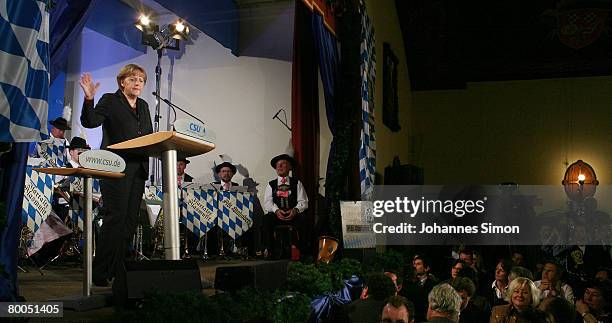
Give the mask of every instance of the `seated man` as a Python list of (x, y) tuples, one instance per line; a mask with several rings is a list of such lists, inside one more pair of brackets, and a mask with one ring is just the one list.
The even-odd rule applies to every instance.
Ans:
[(419, 255), (417, 255), (413, 258), (413, 262), (412, 266), (414, 270), (410, 276), (405, 278), (400, 294), (405, 297), (413, 303), (415, 307), (414, 317), (417, 322), (421, 322), (425, 321), (428, 303), (428, 295), (434, 286), (438, 284), (438, 281), (435, 276), (431, 274), (430, 261), (428, 257)]
[[(34, 157), (38, 157), (43, 158), (47, 160), (51, 157), (56, 157), (54, 156), (48, 156), (46, 150), (48, 145), (52, 144), (58, 146), (65, 146), (66, 142), (65, 135), (65, 130), (72, 130), (65, 118), (60, 117), (49, 122), (50, 125), (49, 138), (45, 140), (37, 142), (31, 144), (29, 148), (29, 156)], [(50, 166), (63, 166), (62, 164), (54, 160)], [(61, 158), (62, 162), (66, 156), (64, 155), (62, 156), (56, 156), (57, 158)]]
[(222, 190), (230, 190), (231, 187), (235, 186), (239, 186), (239, 184), (232, 181), (233, 176), (235, 175), (237, 171), (236, 167), (232, 164), (228, 162), (224, 162), (215, 166), (215, 171), (220, 180), (212, 183), (215, 184), (220, 184)]
[(542, 272), (542, 279), (534, 282), (541, 292), (540, 298), (541, 300), (547, 297), (560, 297), (565, 299), (572, 304), (574, 303), (574, 298), (573, 289), (567, 284), (561, 281), (561, 275), (562, 273), (560, 267), (555, 262), (547, 261), (544, 265)]
[[(221, 245), (223, 245), (223, 253), (227, 254), (232, 252), (231, 247), (231, 239), (229, 235), (222, 230), (219, 226), (215, 226), (207, 232), (206, 238), (208, 243), (207, 248), (208, 248), (207, 252), (212, 255), (219, 255), (221, 250)], [(236, 174), (237, 170), (235, 166), (227, 161), (215, 166), (215, 172), (219, 180), (212, 183), (220, 185), (220, 190), (229, 191), (231, 187), (239, 186), (239, 184), (232, 181), (233, 176)]]
[[(460, 323), (479, 322), (487, 322), (489, 319), (491, 309), (485, 298), (475, 295), (476, 287), (472, 280), (466, 277), (458, 277), (452, 280), (451, 285), (462, 299), (460, 313), (461, 313), (459, 321)], [(478, 302), (474, 301), (475, 298), (483, 298)]]
[(271, 244), (273, 240), (274, 227), (278, 225), (292, 225), (299, 233), (304, 219), (302, 214), (308, 207), (308, 198), (301, 182), (294, 178), (288, 176), (295, 164), (295, 160), (290, 156), (286, 154), (282, 154), (271, 159), (271, 166), (276, 170), (277, 178), (270, 181), (266, 188), (264, 196), (264, 210), (267, 214), (264, 215), (263, 242), (264, 246), (269, 253), (271, 250)]
[(92, 148), (86, 143), (86, 140), (80, 137), (73, 137), (71, 141), (69, 146), (67, 147), (69, 152), (69, 160), (66, 166), (68, 168), (76, 168), (81, 167), (79, 160), (79, 155), (83, 152)]
[(185, 158), (181, 158), (177, 160), (177, 184), (179, 188), (181, 188), (185, 186), (187, 186), (183, 183), (188, 182), (188, 183), (193, 182), (193, 177), (186, 173), (185, 174), (185, 170), (190, 161)]
[[(184, 239), (180, 249), (183, 258), (189, 258), (191, 254), (195, 254), (198, 241), (198, 237), (189, 230), (187, 228), (184, 222), (181, 220), (181, 230), (184, 234), (183, 236), (186, 241), (185, 243)], [(185, 172), (186, 168), (190, 161), (183, 157), (179, 157), (177, 160), (177, 187), (181, 189), (185, 187), (190, 183), (193, 182), (193, 177)]]
[(65, 131), (67, 130), (71, 130), (71, 128), (68, 124), (67, 120), (62, 117), (60, 117), (48, 122), (51, 124), (50, 137), (52, 138), (61, 139), (65, 139)]
[[(58, 180), (58, 185), (53, 195), (52, 204), (53, 209), (60, 219), (65, 220), (68, 215), (70, 206), (69, 205), (70, 198), (69, 194), (70, 188), (70, 183), (69, 176)], [(68, 168), (77, 168), (81, 167), (79, 160), (79, 155), (83, 152), (90, 149), (85, 140), (80, 137), (73, 137), (68, 147), (68, 161), (65, 166)]]
[(427, 316), (428, 322), (447, 323), (457, 323), (459, 320), (459, 314), (462, 300), (456, 291), (448, 284), (444, 283), (435, 286), (428, 295), (428, 303)]

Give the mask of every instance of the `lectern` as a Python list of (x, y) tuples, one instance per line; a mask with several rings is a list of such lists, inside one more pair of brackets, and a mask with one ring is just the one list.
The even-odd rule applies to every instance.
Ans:
[(179, 243), (179, 214), (177, 190), (177, 156), (188, 157), (197, 156), (208, 152), (216, 148), (213, 143), (180, 133), (173, 131), (161, 131), (112, 145), (107, 147), (107, 149), (117, 151), (129, 151), (130, 153), (159, 158), (161, 157), (162, 161), (162, 179), (163, 201), (164, 223), (164, 239), (165, 259), (170, 260), (180, 260)]
[(50, 168), (36, 168), (35, 170), (39, 172), (65, 176), (83, 177), (84, 181), (84, 186), (83, 191), (85, 204), (84, 207), (84, 227), (85, 241), (83, 263), (84, 268), (83, 291), (83, 298), (75, 300), (74, 306), (70, 304), (70, 299), (65, 299), (65, 307), (80, 310), (84, 310), (99, 307), (99, 306), (85, 301), (91, 296), (92, 276), (93, 246), (92, 223), (93, 225), (92, 212), (92, 178), (119, 178), (124, 176), (124, 173), (106, 171), (84, 168), (59, 168), (54, 167)]

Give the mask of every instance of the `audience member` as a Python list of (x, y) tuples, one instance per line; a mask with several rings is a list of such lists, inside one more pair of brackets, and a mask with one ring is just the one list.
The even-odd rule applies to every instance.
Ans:
[(330, 321), (335, 322), (379, 322), (382, 310), (386, 303), (386, 299), (396, 294), (396, 287), (391, 278), (382, 273), (369, 274), (366, 281), (366, 285), (363, 289), (367, 289), (366, 296), (346, 305), (342, 306), (341, 308)]
[(402, 290), (399, 293), (415, 304), (415, 313), (414, 317), (417, 322), (422, 322), (425, 320), (427, 308), (427, 296), (432, 289), (439, 281), (430, 273), (429, 258), (418, 255), (413, 258), (413, 263), (414, 275), (408, 279), (405, 279)]
[(492, 306), (506, 304), (505, 297), (506, 292), (508, 288), (509, 282), (508, 276), (510, 272), (511, 268), (511, 262), (506, 259), (502, 259), (498, 261), (495, 270), (495, 280), (492, 282), (491, 287), (488, 293), (488, 299)]
[(428, 301), (427, 318), (429, 323), (458, 323), (461, 304), (461, 298), (458, 294), (449, 284), (444, 283), (434, 286), (428, 296)]
[(540, 298), (542, 299), (546, 297), (560, 297), (564, 298), (571, 303), (574, 303), (574, 296), (572, 288), (567, 284), (561, 281), (561, 268), (555, 263), (551, 261), (547, 261), (544, 265), (542, 273), (542, 279), (535, 282), (536, 287), (540, 288), (541, 294)]
[(413, 314), (414, 316), (414, 305), (404, 297), (400, 296), (393, 296), (388, 299), (382, 311), (380, 323), (413, 323), (414, 321)]
[(489, 316), (491, 310), (490, 306), (483, 308), (481, 304), (477, 305), (471, 298), (479, 297), (475, 295), (476, 287), (471, 279), (464, 277), (458, 277), (453, 279), (451, 285), (462, 299), (461, 306), (461, 313), (459, 322), (463, 323), (480, 322), (486, 322)]
[(587, 283), (583, 298), (576, 302), (576, 310), (582, 319), (580, 322), (588, 323), (603, 322), (608, 322), (612, 321), (611, 308), (612, 284), (609, 280), (599, 281), (594, 280)]
[(510, 304), (494, 306), (490, 319), (490, 323), (523, 322), (528, 322), (524, 320), (519, 320), (519, 315), (522, 311), (535, 308), (539, 303), (540, 298), (539, 297), (540, 292), (532, 281), (526, 278), (519, 277), (513, 280), (507, 289), (505, 300)]

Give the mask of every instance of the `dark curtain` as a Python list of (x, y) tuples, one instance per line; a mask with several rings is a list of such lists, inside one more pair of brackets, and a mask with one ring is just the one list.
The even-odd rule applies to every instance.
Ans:
[(50, 11), (49, 23), (50, 35), (49, 45), (51, 61), (50, 68), (50, 72), (51, 84), (63, 68), (74, 43), (80, 35), (85, 24), (95, 4), (99, 0), (53, 0), (54, 6)]
[[(335, 101), (336, 95), (336, 80), (338, 76), (339, 64), (339, 57), (336, 39), (324, 25), (323, 17), (319, 13), (313, 12), (312, 23), (312, 28), (315, 48), (318, 55), (318, 61), (323, 87), (326, 111), (328, 123), (332, 136), (335, 136), (337, 132), (336, 129), (335, 117), (336, 105)], [(332, 138), (326, 173), (326, 178), (334, 177), (332, 163), (332, 159), (335, 154), (337, 142)]]
[[(340, 200), (360, 200), (359, 161), (358, 157), (361, 114), (360, 39), (360, 29), (361, 17), (358, 13), (356, 3), (345, 2), (344, 10), (342, 16), (336, 18), (336, 33), (341, 36), (341, 48), (336, 49), (336, 43), (326, 29), (319, 28), (326, 36), (320, 36), (320, 46), (327, 58), (320, 58), (320, 68), (324, 85), (327, 110), (333, 136), (328, 161), (328, 166), (325, 182), (325, 209), (320, 213), (321, 219), (321, 233), (334, 236), (342, 241)], [(326, 79), (333, 85), (328, 85)]]
[(4, 223), (4, 227), (0, 227), (0, 301), (15, 301), (17, 296), (17, 274), (18, 248), (20, 235), (21, 217), (26, 165), (28, 147), (29, 143), (14, 143), (11, 151), (4, 154), (0, 157), (0, 201), (4, 207), (0, 211), (5, 213), (0, 216), (6, 216)]
[(317, 63), (311, 27), (312, 14), (302, 1), (296, 1), (293, 50), (292, 81), (292, 111), (291, 115), (292, 135), (292, 141), (295, 153), (295, 158), (297, 162), (296, 176), (302, 181), (309, 199), (309, 208), (306, 214), (308, 220), (303, 233), (305, 252), (312, 253), (314, 220), (317, 196), (317, 189), (319, 174), (319, 142), (318, 138), (319, 128), (318, 112)]

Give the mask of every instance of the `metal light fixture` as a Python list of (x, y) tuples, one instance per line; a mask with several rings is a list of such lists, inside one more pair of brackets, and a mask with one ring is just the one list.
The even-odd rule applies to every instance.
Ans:
[[(158, 25), (154, 23), (149, 15), (141, 14), (135, 23), (134, 26), (142, 32), (142, 44), (150, 46), (157, 51), (157, 65), (155, 69), (155, 94), (159, 96), (160, 90), (161, 76), (162, 72), (161, 65), (161, 61), (163, 49), (179, 50), (180, 41), (189, 39), (190, 28), (181, 18), (173, 23), (163, 26)], [(159, 132), (159, 121), (161, 117), (160, 110), (160, 101), (157, 97), (155, 107), (154, 128), (154, 132)], [(152, 173), (154, 183), (159, 180), (158, 175), (161, 169), (158, 161), (156, 161)]]
[(581, 201), (586, 198), (593, 197), (596, 191), (596, 187), (599, 183), (594, 170), (591, 165), (581, 160), (578, 160), (567, 168), (562, 184), (564, 185), (565, 192), (569, 199), (575, 201)]
[(190, 29), (183, 20), (179, 19), (174, 23), (164, 26), (160, 26), (151, 21), (150, 17), (144, 14), (141, 14), (135, 23), (135, 27), (142, 32), (142, 43), (151, 47), (156, 50), (167, 48), (168, 49), (178, 50), (180, 40), (188, 40), (190, 31)]
[(179, 40), (187, 40), (189, 35), (190, 29), (183, 21), (179, 20), (178, 21), (174, 23), (169, 25), (168, 27), (171, 32), (172, 38)]
[(147, 16), (143, 14), (141, 15), (140, 15), (136, 23), (135, 22), (135, 27), (141, 31), (142, 32), (144, 32), (150, 28), (150, 18)]

